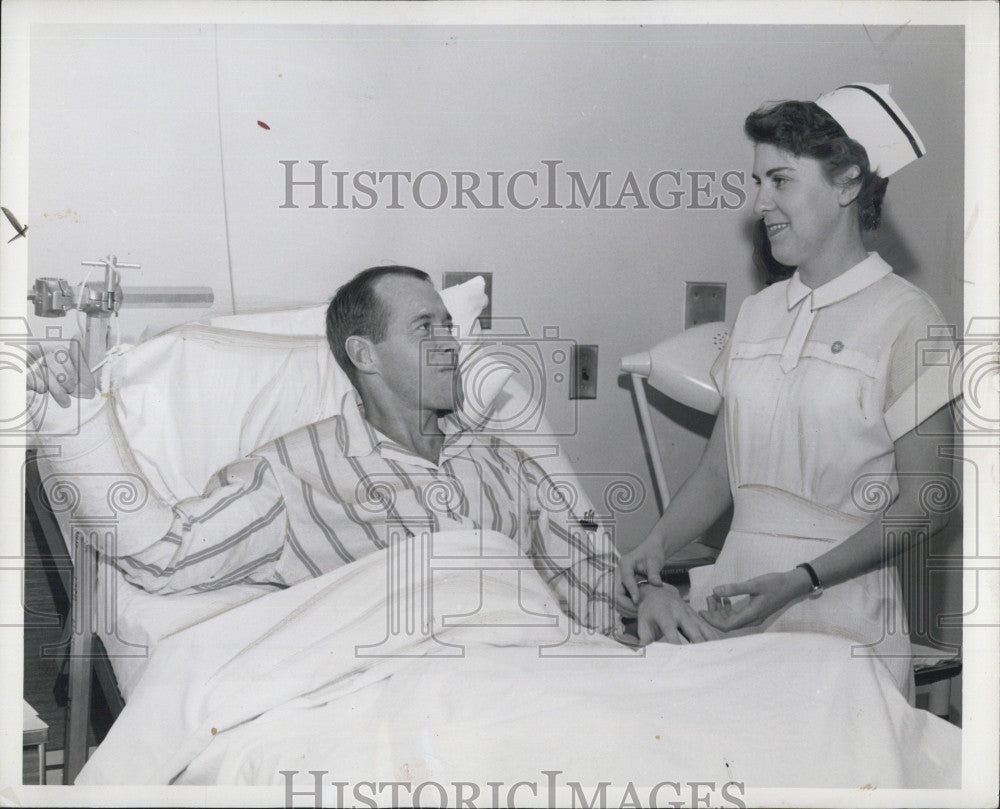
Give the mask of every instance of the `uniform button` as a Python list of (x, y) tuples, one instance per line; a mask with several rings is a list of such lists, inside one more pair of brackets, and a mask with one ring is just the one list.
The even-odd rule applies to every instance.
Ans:
[(843, 350), (844, 346), (842, 342), (838, 340), (833, 343), (831, 347), (831, 351), (836, 354), (841, 352)]

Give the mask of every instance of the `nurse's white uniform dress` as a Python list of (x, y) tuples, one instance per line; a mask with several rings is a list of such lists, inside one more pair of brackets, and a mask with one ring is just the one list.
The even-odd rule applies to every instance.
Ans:
[[(731, 530), (715, 565), (692, 571), (691, 606), (701, 610), (714, 585), (738, 582), (813, 560), (872, 521), (897, 494), (893, 442), (950, 400), (949, 372), (954, 343), (938, 309), (926, 294), (898, 276), (876, 253), (825, 285), (810, 290), (796, 275), (745, 300), (728, 343), (711, 372), (724, 398), (728, 467), (735, 508)], [(819, 598), (801, 598), (751, 630), (810, 631), (841, 635), (857, 641), (854, 655), (877, 656), (888, 666), (903, 693), (912, 697), (912, 675), (906, 619), (895, 567), (890, 565), (828, 588)]]

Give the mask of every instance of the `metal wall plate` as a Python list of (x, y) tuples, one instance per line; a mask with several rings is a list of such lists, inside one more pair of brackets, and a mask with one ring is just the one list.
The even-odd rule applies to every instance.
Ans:
[(581, 345), (577, 344), (573, 347), (572, 368), (572, 375), (570, 387), (570, 399), (595, 399), (597, 395), (598, 367), (598, 345)]
[(726, 283), (686, 282), (685, 317), (685, 329), (704, 323), (725, 321)]

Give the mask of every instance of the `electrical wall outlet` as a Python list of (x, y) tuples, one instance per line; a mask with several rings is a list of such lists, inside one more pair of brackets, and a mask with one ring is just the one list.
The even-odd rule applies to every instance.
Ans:
[[(493, 300), (492, 287), (492, 272), (444, 272), (443, 276), (442, 289), (461, 284), (478, 276), (482, 276), (485, 281), (485, 293), (489, 300), (486, 306), (482, 311), (478, 319), (480, 328), (484, 330), (491, 329), (492, 304)], [(460, 335), (464, 338), (469, 335)]]
[(686, 282), (685, 314), (685, 329), (704, 323), (725, 321), (726, 283)]
[(597, 395), (598, 367), (598, 345), (581, 345), (577, 344), (573, 346), (572, 367), (572, 377), (570, 383), (570, 399), (595, 399)]

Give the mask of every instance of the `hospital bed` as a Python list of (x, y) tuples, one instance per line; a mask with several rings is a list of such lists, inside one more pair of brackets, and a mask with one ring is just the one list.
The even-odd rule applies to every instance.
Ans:
[[(282, 783), (281, 770), (335, 769), (357, 779), (399, 779), (402, 766), (413, 779), (516, 780), (543, 766), (586, 779), (655, 783), (666, 770), (688, 780), (737, 781), (759, 786), (957, 786), (960, 750), (959, 729), (908, 706), (877, 661), (854, 657), (842, 640), (816, 635), (767, 635), (681, 648), (659, 644), (642, 654), (559, 621), (511, 621), (527, 605), (548, 616), (552, 606), (538, 580), (516, 573), (523, 586), (511, 602), (508, 571), (434, 570), (435, 628), (431, 634), (379, 633), (385, 607), (428, 594), (431, 580), (386, 584), (386, 563), (380, 553), (287, 590), (242, 584), (200, 593), (156, 596), (131, 587), (98, 548), (117, 530), (115, 510), (127, 511), (148, 485), (171, 500), (198, 494), (215, 470), (280, 434), (335, 414), (349, 383), (336, 366), (322, 336), (322, 306), (293, 311), (226, 317), (174, 329), (121, 353), (105, 370), (108, 405), (140, 475), (123, 481), (84, 466), (64, 437), (61, 455), (39, 454), (37, 475), (74, 560), (74, 647), (65, 780), (71, 783), (84, 763), (92, 638), (99, 636), (114, 672), (97, 667), (106, 691), (116, 683), (125, 709), (81, 776), (82, 783)], [(615, 522), (615, 495), (593, 506), (543, 426), (538, 437), (516, 436), (553, 480), (571, 485), (588, 520), (579, 530), (602, 530)], [(502, 425), (530, 405), (531, 392), (510, 383), (502, 367), (480, 372), (473, 405)], [(484, 300), (476, 284), (446, 294), (454, 318), (467, 335)], [(502, 537), (435, 536), (435, 559), (452, 558), (471, 543), (488, 548)], [(464, 652), (441, 666), (436, 653), (441, 645)], [(358, 652), (374, 636), (378, 655)], [(841, 714), (846, 700), (856, 708), (850, 721)], [(559, 728), (574, 726), (571, 744)], [(337, 629), (317, 634), (317, 622)]]

